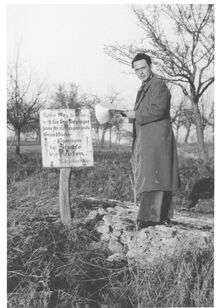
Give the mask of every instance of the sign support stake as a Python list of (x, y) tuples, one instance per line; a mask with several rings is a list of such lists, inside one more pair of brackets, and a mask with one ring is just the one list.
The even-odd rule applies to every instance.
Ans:
[[(62, 223), (66, 225), (67, 224), (71, 222), (71, 218), (70, 199), (70, 180), (71, 168), (62, 168), (60, 169), (59, 186), (59, 199), (60, 211), (60, 215)], [(69, 109), (69, 104), (70, 103), (66, 102), (66, 108)]]
[(71, 168), (62, 168), (60, 169), (59, 186), (59, 196), (60, 214), (61, 220), (63, 224), (67, 224), (71, 222), (71, 218), (70, 201), (70, 180)]

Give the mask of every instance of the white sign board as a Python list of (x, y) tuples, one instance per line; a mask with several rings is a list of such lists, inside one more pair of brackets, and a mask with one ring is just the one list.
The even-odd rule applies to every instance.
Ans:
[(78, 115), (74, 109), (47, 109), (45, 110), (41, 110), (40, 115), (41, 141), (42, 155), (43, 167), (55, 167), (59, 168), (66, 167), (88, 167), (94, 165), (91, 129), (90, 112), (86, 109), (81, 109)]

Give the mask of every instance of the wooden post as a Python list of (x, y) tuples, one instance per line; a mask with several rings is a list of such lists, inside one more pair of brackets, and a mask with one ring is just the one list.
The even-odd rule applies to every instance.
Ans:
[(59, 188), (59, 198), (60, 212), (61, 220), (63, 224), (67, 224), (71, 222), (71, 218), (70, 199), (70, 180), (71, 168), (62, 168), (60, 169)]
[[(70, 199), (70, 180), (71, 168), (62, 168), (60, 169), (59, 188), (59, 198), (60, 212), (61, 220), (63, 224), (67, 224), (71, 222), (71, 218)], [(69, 102), (66, 102), (66, 108), (69, 109)]]

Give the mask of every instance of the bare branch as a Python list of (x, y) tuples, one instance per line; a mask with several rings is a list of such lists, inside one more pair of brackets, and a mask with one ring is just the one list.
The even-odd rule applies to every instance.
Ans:
[(214, 77), (212, 77), (208, 79), (201, 84), (203, 86), (204, 86), (200, 92), (200, 93), (197, 94), (197, 98), (199, 99), (209, 87), (214, 81)]

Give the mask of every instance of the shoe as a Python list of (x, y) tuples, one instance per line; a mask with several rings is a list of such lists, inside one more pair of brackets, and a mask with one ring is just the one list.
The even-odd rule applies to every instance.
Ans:
[(146, 228), (152, 226), (154, 226), (158, 223), (151, 221), (149, 221), (137, 220), (137, 224), (138, 230)]
[(171, 222), (170, 218), (168, 218), (159, 222), (162, 224), (165, 225), (170, 225), (171, 223)]

